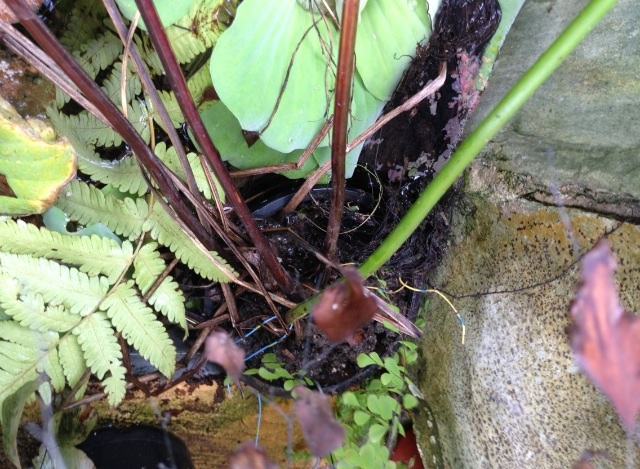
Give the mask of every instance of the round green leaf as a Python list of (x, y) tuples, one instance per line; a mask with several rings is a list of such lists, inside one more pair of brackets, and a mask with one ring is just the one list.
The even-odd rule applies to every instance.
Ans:
[(412, 395), (410, 394), (405, 394), (403, 397), (403, 407), (406, 409), (410, 409), (415, 408), (418, 404), (418, 399)]
[(370, 419), (371, 415), (367, 413), (359, 410), (356, 410), (354, 414), (354, 421), (357, 425), (362, 426), (366, 424)]
[(261, 138), (269, 147), (284, 153), (305, 148), (330, 115), (331, 91), (334, 87), (334, 74), (327, 70), (327, 54), (337, 56), (335, 52), (339, 36), (330, 22), (317, 22), (314, 28), (314, 15), (305, 9), (295, 0), (246, 0), (237, 8), (237, 15), (231, 27), (221, 35), (213, 52), (210, 66), (213, 84), (221, 99), (238, 119), (245, 130), (262, 132)]
[[(195, 0), (153, 0), (153, 3), (158, 13), (161, 22), (164, 27), (170, 26), (184, 16), (188, 14)], [(115, 0), (124, 17), (131, 21), (138, 10), (135, 0)], [(146, 25), (139, 19), (138, 26), (142, 30), (147, 31)]]
[(384, 426), (379, 424), (372, 424), (369, 430), (368, 434), (371, 442), (377, 443), (384, 437), (388, 430), (388, 426)]

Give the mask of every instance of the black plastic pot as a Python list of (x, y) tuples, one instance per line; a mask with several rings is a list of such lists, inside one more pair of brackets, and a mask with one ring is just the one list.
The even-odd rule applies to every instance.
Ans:
[(118, 429), (109, 427), (93, 431), (85, 441), (78, 446), (94, 462), (96, 469), (148, 469), (161, 467), (176, 469), (194, 469), (187, 447), (181, 439), (166, 430), (148, 425), (137, 425), (124, 429)]

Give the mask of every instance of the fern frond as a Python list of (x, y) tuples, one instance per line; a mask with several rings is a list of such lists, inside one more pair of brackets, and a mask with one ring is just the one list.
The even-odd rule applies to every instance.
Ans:
[(102, 274), (107, 276), (110, 284), (114, 283), (127, 266), (133, 253), (132, 244), (126, 241), (121, 246), (114, 240), (108, 238), (96, 236), (66, 236), (43, 227), (38, 229), (35, 225), (26, 223), (21, 220), (10, 220), (0, 223), (0, 250), (17, 254), (27, 254), (38, 257), (44, 257), (61, 260), (67, 264), (76, 265), (83, 272), (91, 276)]
[(101, 222), (114, 232), (119, 235), (134, 239), (140, 235), (148, 213), (148, 206), (144, 200), (126, 198), (122, 201), (111, 195), (106, 195), (93, 186), (80, 181), (73, 180), (63, 189), (61, 197), (57, 200), (57, 206), (63, 210), (71, 219), (85, 225)]
[(0, 252), (0, 275), (14, 277), (27, 289), (41, 294), (45, 302), (55, 305), (64, 305), (71, 313), (86, 315), (94, 308), (107, 292), (109, 283), (105, 277), (90, 277), (75, 268), (70, 268), (54, 261), (22, 255), (18, 255)]
[[(186, 179), (174, 146), (168, 148), (164, 142), (156, 144), (155, 153), (181, 180), (185, 181)], [(206, 177), (200, 160), (195, 153), (187, 153), (187, 158), (195, 179), (198, 189), (206, 199), (212, 200), (212, 195), (210, 186)], [(214, 181), (216, 189), (221, 199), (224, 200), (224, 192), (214, 176)]]
[(60, 42), (69, 50), (74, 51), (79, 49), (80, 45), (94, 39), (97, 31), (103, 26), (103, 21), (108, 15), (101, 0), (85, 0), (81, 2), (75, 2), (73, 7), (65, 19), (66, 26), (62, 32)]
[(111, 31), (106, 31), (93, 39), (95, 40), (82, 44), (73, 54), (79, 64), (91, 77), (95, 79), (98, 73), (110, 66), (118, 59), (123, 50), (123, 46), (118, 36)]
[(161, 244), (168, 247), (181, 261), (202, 277), (211, 280), (222, 282), (229, 282), (237, 276), (234, 270), (214, 251), (210, 251), (210, 258), (206, 257), (202, 251), (164, 210), (160, 204), (155, 204), (149, 218), (145, 224), (145, 230), (150, 230), (151, 237)]
[[(177, 284), (171, 277), (166, 277), (147, 301), (155, 308), (155, 310), (166, 316), (171, 322), (177, 324), (187, 332), (187, 328), (184, 301), (184, 297)], [(166, 267), (164, 260), (160, 259), (160, 254), (157, 250), (157, 243), (148, 243), (141, 248), (133, 262), (134, 268), (133, 277), (142, 294), (146, 295), (149, 290), (156, 280), (163, 272)]]
[(133, 281), (118, 285), (113, 292), (108, 295), (100, 307), (107, 314), (116, 330), (121, 333), (124, 339), (139, 352), (146, 359), (167, 377), (171, 377), (175, 369), (176, 350), (163, 324), (157, 320), (152, 310), (145, 305), (138, 296), (133, 286)]
[[(112, 147), (121, 145), (123, 141), (121, 136), (114, 130), (106, 125), (91, 113), (83, 111), (78, 114), (68, 116), (64, 114), (62, 118), (68, 121), (64, 126), (74, 128), (78, 135), (82, 137), (86, 144), (97, 146)], [(127, 110), (127, 118), (146, 143), (149, 143), (149, 134), (148, 123), (146, 120), (146, 110), (138, 103), (133, 105), (128, 103)]]
[[(96, 376), (103, 381), (108, 397), (109, 403), (114, 406), (121, 402), (126, 393), (125, 380), (126, 371), (122, 363), (122, 354), (113, 328), (104, 312), (94, 312), (85, 318), (73, 331), (82, 350), (87, 365)], [(108, 377), (104, 378), (107, 373), (111, 373)]]
[[(190, 93), (196, 103), (201, 101), (203, 95), (206, 89), (213, 86), (212, 83), (208, 65), (205, 65), (189, 79), (187, 84)], [(176, 97), (173, 92), (162, 91), (159, 93), (175, 128), (179, 127), (185, 120), (180, 108)], [(162, 127), (162, 123), (156, 111), (152, 110), (152, 115), (156, 123)]]
[(58, 346), (58, 356), (63, 369), (64, 374), (70, 387), (74, 387), (78, 382), (88, 368), (84, 356), (82, 349), (79, 344), (76, 335), (72, 334), (67, 334), (60, 342)]
[(51, 385), (57, 393), (64, 389), (66, 382), (65, 377), (58, 353), (57, 348), (51, 348), (44, 356), (40, 363), (40, 366), (36, 368), (38, 372), (45, 372), (49, 378)]
[[(102, 83), (101, 88), (109, 98), (113, 102), (119, 107), (121, 107), (121, 90), (122, 68), (122, 62), (119, 61), (112, 65), (114, 66), (107, 78)], [(131, 67), (128, 67), (126, 77), (126, 98), (128, 103), (142, 92), (142, 85), (139, 76), (133, 71)]]
[(12, 298), (3, 291), (0, 291), (0, 305), (7, 315), (22, 326), (33, 330), (42, 332), (50, 330), (60, 332), (65, 332), (70, 330), (77, 325), (80, 319), (77, 315), (71, 313), (61, 306), (53, 306), (45, 307), (44, 301), (41, 295), (26, 291), (18, 299), (14, 294)]

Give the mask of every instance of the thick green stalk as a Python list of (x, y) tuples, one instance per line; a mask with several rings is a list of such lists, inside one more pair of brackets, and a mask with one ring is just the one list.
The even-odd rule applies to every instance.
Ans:
[[(482, 122), (461, 145), (416, 201), (394, 229), (359, 269), (362, 276), (366, 278), (371, 275), (388, 261), (391, 257), (410, 236), (425, 218), (438, 201), (453, 184), (483, 148), (521, 107), (594, 27), (616, 2), (616, 0), (592, 0), (566, 29), (530, 68)], [(315, 296), (290, 311), (286, 317), (288, 322), (292, 322), (308, 314)]]

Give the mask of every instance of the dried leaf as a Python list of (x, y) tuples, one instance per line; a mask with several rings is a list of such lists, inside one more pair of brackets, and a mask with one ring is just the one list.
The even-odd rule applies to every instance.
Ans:
[(228, 469), (277, 469), (278, 465), (268, 460), (266, 452), (262, 447), (256, 445), (252, 442), (247, 442), (237, 447), (229, 456), (228, 461)]
[(331, 342), (337, 343), (349, 338), (359, 329), (372, 319), (377, 310), (377, 303), (374, 295), (365, 288), (361, 277), (357, 270), (352, 267), (343, 268), (343, 273), (345, 277), (344, 282), (334, 284), (326, 288), (319, 300), (313, 307), (312, 316), (314, 321)]
[(296, 398), (294, 405), (294, 411), (297, 419), (301, 427), (306, 441), (310, 450), (311, 454), (317, 457), (322, 457), (327, 455), (342, 445), (345, 437), (345, 430), (335, 419), (327, 396), (319, 392), (312, 391), (302, 386), (296, 386), (294, 389), (294, 394)]
[(638, 317), (625, 312), (619, 302), (613, 276), (617, 264), (606, 241), (600, 241), (582, 260), (582, 281), (570, 310), (571, 315), (575, 324), (570, 331), (571, 346), (578, 365), (589, 378), (611, 401), (627, 432), (631, 434), (635, 427), (637, 414), (640, 410), (640, 321)]
[(206, 341), (205, 352), (206, 358), (210, 361), (222, 366), (233, 381), (237, 382), (245, 368), (244, 360), (245, 356), (243, 349), (236, 345), (232, 338), (223, 332), (215, 332), (208, 337)]

